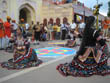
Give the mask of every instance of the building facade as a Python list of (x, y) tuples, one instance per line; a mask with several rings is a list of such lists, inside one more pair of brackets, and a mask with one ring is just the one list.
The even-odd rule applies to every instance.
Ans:
[[(24, 18), (25, 22), (28, 22), (30, 25), (32, 21), (36, 22), (39, 21), (41, 23), (47, 24), (49, 22), (54, 23), (56, 22), (57, 24), (62, 23), (66, 21), (68, 21), (70, 23), (73, 21), (71, 20), (76, 20), (76, 16), (78, 15), (82, 18), (85, 16), (83, 15), (87, 16), (92, 15), (92, 11), (85, 7), (79, 3), (77, 5), (77, 0), (0, 0), (0, 18), (1, 18), (5, 21), (6, 21), (6, 17), (9, 16), (13, 19), (17, 21), (18, 23), (21, 18)], [(100, 16), (101, 19), (103, 19), (103, 16)]]
[(60, 24), (64, 22), (68, 22), (71, 23), (73, 19), (73, 14), (74, 12), (72, 7), (72, 3), (67, 4), (63, 4), (59, 5), (53, 4), (47, 1), (43, 1), (42, 12), (42, 21), (45, 25), (46, 24), (49, 22), (53, 24), (54, 23)]
[(13, 19), (15, 19), (18, 23), (20, 19), (23, 18), (24, 18), (26, 22), (31, 23), (31, 21), (37, 22), (35, 21), (40, 21), (41, 17), (40, 19), (41, 16), (42, 0), (0, 0), (0, 18), (1, 18), (5, 21), (7, 16), (9, 16)]

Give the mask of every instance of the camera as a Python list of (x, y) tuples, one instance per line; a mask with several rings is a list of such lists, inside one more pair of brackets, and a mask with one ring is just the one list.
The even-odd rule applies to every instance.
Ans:
[(103, 4), (97, 4), (99, 5), (95, 5), (94, 8), (96, 8), (96, 9), (101, 7)]

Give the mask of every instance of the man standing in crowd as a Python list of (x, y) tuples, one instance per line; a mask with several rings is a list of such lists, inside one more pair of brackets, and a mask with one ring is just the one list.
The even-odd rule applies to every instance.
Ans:
[(26, 34), (26, 28), (25, 23), (23, 18), (21, 18), (20, 21), (19, 26), (21, 27), (23, 35), (24, 38)]
[(4, 20), (0, 19), (0, 50), (3, 50), (5, 47), (5, 29), (3, 25), (3, 21)]
[(73, 19), (71, 26), (70, 24), (70, 26), (72, 30), (77, 28), (75, 27), (77, 26), (75, 22), (74, 21)]
[(61, 26), (62, 35), (61, 39), (64, 40), (66, 39), (67, 30), (67, 26), (65, 25), (68, 24), (64, 22)]
[(75, 39), (75, 37), (71, 32), (74, 32), (76, 29), (78, 25), (76, 25), (76, 24), (73, 19), (71, 26), (70, 24), (70, 32), (69, 34), (71, 38), (72, 36), (74, 41)]
[(37, 22), (37, 24), (33, 27), (34, 31), (34, 37), (37, 43), (38, 44), (39, 44), (40, 38), (40, 34), (41, 30), (39, 22)]
[(7, 22), (4, 23), (5, 31), (7, 37), (10, 38), (11, 36), (11, 22), (10, 24), (11, 19), (8, 15), (7, 18)]
[(25, 24), (26, 30), (26, 34), (30, 33), (29, 32), (30, 25), (26, 22)]
[(60, 39), (61, 31), (61, 25), (59, 24), (57, 28), (57, 34), (56, 35), (58, 41)]
[(47, 28), (48, 28), (48, 34), (47, 32), (48, 36), (48, 40), (52, 40), (52, 32), (53, 30), (52, 25), (49, 21)]
[(16, 36), (16, 31), (18, 27), (18, 26), (15, 20), (12, 20), (12, 23), (11, 23), (13, 27), (12, 27), (14, 35)]
[(9, 39), (11, 36), (11, 22), (10, 24), (11, 19), (8, 15), (7, 17), (7, 22), (4, 23), (5, 32), (6, 36), (6, 46), (8, 46), (9, 40)]
[(58, 39), (56, 37), (57, 31), (57, 27), (59, 26), (55, 23), (54, 22), (53, 29), (53, 40)]
[(104, 32), (104, 36), (107, 37), (108, 35), (108, 28), (109, 22), (106, 16), (104, 20), (102, 23), (103, 28)]
[(85, 27), (85, 25), (84, 20), (81, 20), (81, 23), (79, 25), (79, 32), (82, 36), (83, 31)]
[(110, 18), (108, 18), (108, 36), (110, 39)]

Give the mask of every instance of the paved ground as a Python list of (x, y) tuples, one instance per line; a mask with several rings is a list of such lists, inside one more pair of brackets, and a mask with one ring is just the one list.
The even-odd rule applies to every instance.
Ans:
[[(29, 68), (24, 70), (10, 70), (4, 69), (0, 67), (0, 83), (102, 83), (107, 82), (105, 83), (110, 83), (110, 76), (104, 76), (106, 77), (98, 76), (94, 76), (86, 78), (77, 77), (73, 77), (69, 76), (70, 77), (64, 77), (57, 72), (59, 71), (56, 71), (56, 66), (61, 63), (70, 62), (72, 59), (74, 55), (70, 55), (72, 56), (66, 56), (58, 58), (39, 58), (42, 59), (44, 63), (42, 64), (38, 67)], [(5, 61), (6, 61), (11, 58), (13, 57), (12, 53), (7, 53), (3, 51), (0, 51), (0, 62)], [(32, 45), (33, 48), (37, 48), (52, 47), (54, 46), (57, 47), (57, 45), (49, 45), (48, 42), (40, 42), (40, 45)], [(78, 50), (78, 47), (73, 48), (75, 49)], [(51, 42), (58, 42), (56, 41), (48, 41)], [(57, 41), (60, 42), (62, 41)]]
[[(52, 47), (58, 47), (58, 45), (47, 44), (50, 42), (50, 43), (55, 42), (63, 42), (60, 40), (55, 40), (57, 41), (52, 41), (40, 42), (40, 44), (39, 45), (31, 44), (31, 47), (34, 48), (39, 48)], [(13, 53), (6, 52), (3, 50), (4, 51), (0, 51), (0, 62), (6, 61), (11, 58), (13, 57)], [(17, 72), (18, 72), (22, 70), (8, 70), (0, 67), (0, 78), (4, 77)], [(43, 62), (44, 63), (49, 62), (47, 61), (51, 61), (55, 59), (57, 58), (54, 58), (50, 57), (48, 58), (49, 57), (46, 58), (40, 57), (40, 58)], [(67, 41), (62, 41), (65, 42)]]

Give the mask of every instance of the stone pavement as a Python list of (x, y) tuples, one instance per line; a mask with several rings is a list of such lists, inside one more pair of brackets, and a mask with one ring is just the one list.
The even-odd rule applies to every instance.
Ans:
[[(38, 67), (29, 68), (24, 70), (10, 70), (4, 69), (0, 67), (0, 83), (105, 83), (103, 82), (109, 83), (110, 81), (110, 76), (103, 76), (105, 77), (99, 76), (95, 76), (97, 75), (90, 77), (85, 78), (79, 77), (71, 77), (73, 76), (64, 77), (61, 75), (59, 73), (56, 69), (56, 66), (61, 63), (70, 62), (72, 59), (74, 55), (70, 55), (70, 56), (58, 58), (39, 58), (41, 59), (45, 62)], [(40, 42), (40, 45), (33, 45), (30, 47), (37, 48), (52, 47), (54, 46), (57, 47), (57, 45), (50, 45), (47, 43), (52, 42), (62, 42), (59, 40), (57, 41), (52, 41)], [(0, 51), (0, 62), (5, 61), (6, 61), (11, 58), (13, 57), (12, 53), (7, 53), (3, 51)], [(79, 47), (74, 47), (76, 48), (72, 48), (77, 50), (78, 48)]]
[[(50, 43), (57, 42), (62, 42), (62, 41), (63, 40), (54, 40), (56, 41), (44, 41), (46, 42), (41, 41), (39, 45), (35, 44), (31, 44), (32, 49), (33, 48), (37, 48), (35, 49), (39, 48), (52, 47), (59, 47), (57, 45), (47, 44), (50, 42)], [(13, 57), (13, 53), (6, 52), (3, 50), (1, 51), (0, 49), (0, 62), (6, 61), (11, 58)], [(0, 65), (0, 78), (3, 77), (4, 77), (11, 74), (21, 71), (22, 70), (8, 70), (3, 68), (2, 69)], [(43, 62), (43, 63), (56, 59), (51, 57), (52, 58), (41, 58), (40, 56), (40, 58)], [(67, 41), (63, 41), (64, 42), (65, 42)]]

